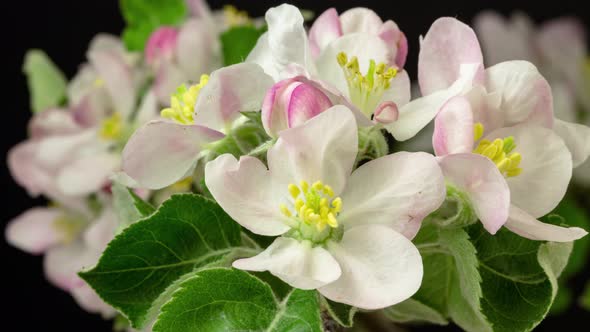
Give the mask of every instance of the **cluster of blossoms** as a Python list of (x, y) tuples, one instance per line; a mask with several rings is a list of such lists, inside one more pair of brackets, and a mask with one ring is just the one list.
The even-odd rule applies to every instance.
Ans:
[[(8, 241), (26, 251), (45, 254), (48, 279), (71, 293), (85, 309), (108, 316), (115, 314), (76, 273), (95, 264), (110, 240), (124, 228), (112, 201), (113, 182), (126, 185), (142, 198), (157, 204), (173, 193), (192, 190), (210, 195), (232, 219), (248, 232), (273, 238), (272, 243), (255, 255), (232, 261), (233, 268), (250, 271), (267, 271), (296, 289), (315, 290), (329, 300), (368, 310), (387, 308), (408, 299), (418, 291), (425, 273), (420, 251), (412, 241), (426, 221), (449, 227), (464, 227), (479, 219), (491, 237), (503, 227), (526, 239), (569, 243), (588, 234), (582, 228), (553, 225), (537, 220), (554, 210), (566, 193), (574, 169), (585, 162), (590, 154), (590, 127), (575, 123), (566, 105), (578, 97), (583, 105), (590, 105), (580, 87), (579, 68), (566, 67), (583, 55), (581, 48), (555, 47), (554, 42), (575, 25), (548, 26), (538, 37), (540, 54), (516, 54), (513, 61), (508, 54), (495, 54), (500, 30), (513, 28), (494, 15), (482, 16), (477, 25), (487, 52), (486, 63), (477, 36), (471, 28), (455, 18), (439, 18), (421, 40), (418, 65), (418, 82), (422, 96), (411, 99), (409, 74), (404, 70), (408, 49), (407, 37), (392, 20), (384, 21), (369, 9), (355, 8), (339, 14), (334, 8), (321, 13), (307, 31), (299, 8), (284, 4), (266, 11), (266, 29), (242, 63), (222, 67), (217, 36), (228, 27), (250, 20), (232, 8), (228, 14), (211, 13), (202, 3), (193, 1), (193, 15), (180, 27), (162, 27), (151, 34), (143, 57), (126, 51), (115, 37), (98, 36), (91, 45), (86, 63), (68, 87), (68, 105), (42, 112), (30, 121), (31, 138), (11, 151), (8, 162), (15, 180), (34, 195), (43, 194), (53, 202), (50, 207), (33, 209), (16, 218), (7, 228)], [(385, 137), (407, 141), (433, 122), (432, 145), (434, 152), (390, 152)], [(438, 213), (457, 197), (477, 216), (471, 222)], [(533, 62), (545, 73), (542, 62), (566, 56), (573, 61), (557, 61), (565, 67), (547, 66), (551, 86)], [(523, 50), (524, 42), (514, 39), (514, 51)]]

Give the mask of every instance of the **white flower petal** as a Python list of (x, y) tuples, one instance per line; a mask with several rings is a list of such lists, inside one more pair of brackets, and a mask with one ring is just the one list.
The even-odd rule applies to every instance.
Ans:
[(435, 119), (433, 138), (433, 146), (437, 156), (443, 156), (448, 154), (463, 153), (470, 153), (473, 149), (474, 140), (473, 127), (473, 115), (469, 101), (466, 98), (458, 96), (451, 99), (445, 104)]
[(145, 188), (154, 189), (160, 189), (176, 182), (184, 177), (195, 165), (204, 144), (222, 139), (224, 134), (203, 126), (193, 125), (185, 125), (159, 120), (155, 120), (138, 129), (128, 142), (123, 151), (122, 167), (123, 171)]
[(494, 131), (485, 137), (492, 141), (496, 138), (504, 138), (513, 135), (516, 146), (513, 152), (521, 153), (522, 159), (519, 166), (523, 171), (519, 176), (510, 177), (506, 179), (511, 192), (511, 202), (536, 218), (540, 217), (552, 211), (564, 196), (572, 175), (572, 163), (571, 154), (560, 137), (555, 134), (552, 130), (538, 126), (528, 125), (521, 125), (513, 127), (503, 128)]
[(283, 190), (287, 191), (288, 184), (293, 183), (298, 184), (302, 179), (310, 183), (321, 180), (325, 184), (331, 186), (336, 194), (341, 193), (352, 170), (358, 149), (357, 125), (354, 117), (350, 110), (344, 106), (337, 105), (321, 113), (300, 126), (282, 131), (277, 142), (268, 152), (268, 164), (272, 175)]
[(282, 234), (291, 229), (281, 221), (285, 218), (280, 212), (280, 205), (284, 196), (288, 195), (288, 188), (273, 186), (272, 177), (264, 164), (255, 157), (243, 156), (238, 163), (235, 157), (225, 153), (207, 164), (205, 168), (205, 179), (207, 187), (220, 206), (236, 221), (241, 225), (255, 233), (263, 235), (274, 236)]
[(367, 8), (357, 7), (345, 11), (339, 16), (342, 23), (342, 29), (344, 34), (348, 34), (352, 33), (361, 32), (373, 34), (378, 34), (383, 24), (383, 22), (379, 16), (372, 10)]
[(569, 227), (571, 228), (556, 226), (551, 224), (547, 224), (537, 220), (525, 211), (513, 205), (510, 207), (510, 215), (506, 224), (505, 225), (509, 230), (521, 236), (529, 239), (536, 240), (559, 242), (570, 242), (581, 238), (587, 235), (587, 231), (577, 227)]
[(75, 196), (84, 196), (98, 191), (109, 182), (109, 178), (114, 171), (119, 168), (121, 163), (119, 155), (105, 151), (101, 153), (85, 156), (74, 160), (61, 170), (57, 177), (57, 185), (64, 194)]
[(118, 312), (113, 308), (104, 302), (88, 284), (84, 284), (79, 287), (76, 287), (70, 290), (72, 296), (81, 308), (90, 313), (101, 314), (103, 318), (108, 319), (115, 317)]
[(335, 8), (329, 8), (320, 15), (314, 22), (309, 31), (309, 39), (311, 51), (314, 57), (317, 57), (328, 44), (339, 37), (343, 34), (339, 16)]
[(19, 249), (32, 254), (40, 254), (44, 252), (48, 249), (60, 243), (64, 238), (64, 234), (58, 230), (54, 223), (61, 213), (58, 209), (52, 208), (43, 208), (37, 207), (26, 211), (9, 222), (5, 230), (5, 235), (7, 243)]
[(563, 121), (555, 118), (554, 130), (564, 141), (572, 155), (573, 163), (573, 167), (577, 167), (586, 161), (590, 153), (590, 127), (584, 125)]
[(368, 310), (379, 309), (396, 304), (412, 296), (420, 287), (423, 274), (422, 260), (417, 249), (407, 238), (391, 229), (380, 225), (362, 225), (346, 231), (340, 243), (328, 242), (328, 249), (340, 265), (343, 275), (337, 280), (319, 289), (320, 293), (331, 300)]
[(242, 259), (233, 262), (233, 267), (244, 270), (257, 271), (268, 271), (294, 287), (302, 289), (315, 289), (330, 283), (337, 279), (341, 276), (341, 270), (339, 264), (330, 253), (320, 246), (312, 247), (311, 242), (307, 241), (302, 242), (291, 238), (279, 237), (265, 250), (258, 255), (250, 258)]
[(384, 91), (383, 95), (381, 99), (384, 102), (389, 101), (393, 101), (399, 108), (411, 101), (411, 83), (408, 74), (405, 70), (400, 70), (390, 83), (390, 87)]
[(345, 190), (342, 194), (342, 211), (338, 219), (346, 228), (364, 224), (382, 224), (390, 227), (410, 238), (414, 237), (423, 218), (438, 208), (445, 199), (445, 187), (443, 175), (437, 162), (432, 155), (420, 152), (416, 153), (399, 152), (368, 162), (356, 170), (349, 179)]
[(80, 241), (78, 241), (67, 245), (53, 248), (46, 253), (43, 261), (45, 274), (48, 280), (56, 286), (66, 291), (70, 291), (74, 288), (82, 286), (85, 282), (76, 274), (84, 269), (90, 268), (95, 265), (102, 253), (90, 250)]

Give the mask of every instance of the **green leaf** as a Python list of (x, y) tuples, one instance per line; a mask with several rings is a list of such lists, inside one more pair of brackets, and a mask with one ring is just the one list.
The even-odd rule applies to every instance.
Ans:
[(393, 321), (401, 323), (424, 322), (440, 325), (447, 325), (448, 321), (440, 312), (414, 299), (410, 298), (403, 302), (385, 309), (384, 314)]
[(120, 8), (127, 25), (123, 33), (123, 40), (127, 48), (132, 51), (142, 51), (151, 33), (159, 27), (166, 25), (176, 26), (183, 21), (188, 13), (187, 5), (185, 0), (120, 0)]
[(27, 77), (28, 86), (30, 95), (30, 107), (34, 113), (41, 112), (49, 108), (59, 106), (66, 100), (66, 93), (67, 81), (64, 75), (44, 52), (40, 50), (33, 49), (26, 52), (23, 68), (23, 71)]
[(254, 47), (259, 37), (266, 31), (266, 27), (258, 28), (252, 25), (245, 25), (233, 27), (222, 33), (220, 37), (224, 61), (224, 65), (227, 66), (243, 62)]
[(107, 247), (95, 268), (89, 271), (80, 273), (81, 277), (92, 286), (103, 299), (124, 314), (135, 328), (141, 328), (150, 320), (157, 310), (174, 291), (180, 282), (190, 277), (190, 273), (210, 264), (215, 264), (239, 250), (253, 250), (239, 247), (241, 243), (240, 228), (214, 201), (192, 194), (173, 195), (168, 201), (164, 202), (158, 211), (145, 219), (131, 225), (115, 238)]
[(217, 268), (200, 271), (193, 277), (182, 283), (179, 290), (173, 294), (172, 300), (162, 307), (162, 312), (153, 328), (153, 332), (200, 331), (300, 331), (318, 332), (323, 331), (317, 292), (294, 289), (287, 294), (284, 299), (280, 300), (275, 297), (269, 285), (257, 278), (245, 272), (238, 270)]
[(478, 224), (471, 227), (469, 231), (477, 250), (483, 289), (482, 311), (492, 325), (494, 331), (530, 331), (542, 321), (548, 312), (557, 292), (557, 278), (565, 266), (572, 247), (572, 243), (546, 243), (525, 239), (502, 228), (494, 237), (487, 232)]
[(357, 312), (357, 308), (345, 304), (332, 301), (323, 297), (322, 298), (322, 306), (327, 310), (330, 315), (336, 322), (342, 326), (347, 327), (352, 327), (354, 322), (354, 316)]

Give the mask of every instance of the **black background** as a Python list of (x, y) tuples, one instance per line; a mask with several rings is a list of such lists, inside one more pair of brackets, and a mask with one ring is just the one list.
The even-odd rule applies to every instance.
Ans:
[[(89, 42), (96, 33), (103, 32), (118, 34), (124, 26), (116, 0), (29, 1), (7, 0), (1, 2), (0, 56), (4, 59), (0, 63), (0, 77), (3, 86), (0, 95), (1, 152), (5, 159), (8, 149), (26, 138), (26, 126), (30, 115), (26, 82), (20, 70), (24, 53), (29, 48), (42, 48), (64, 72), (69, 79), (74, 75), (80, 63), (85, 62), (85, 52)], [(0, 325), (1, 331), (110, 331), (111, 323), (81, 310), (67, 294), (49, 285), (44, 279), (41, 257), (34, 257), (7, 246), (2, 236), (0, 270), (2, 291), (0, 300), (3, 304)], [(436, 18), (442, 16), (454, 16), (467, 23), (481, 10), (491, 8), (506, 14), (518, 9), (526, 12), (537, 22), (561, 15), (577, 15), (590, 27), (590, 12), (583, 7), (582, 2), (548, 1), (427, 1), (423, 0), (339, 1), (314, 0), (292, 2), (300, 7), (320, 13), (330, 7), (336, 7), (339, 12), (351, 7), (362, 6), (374, 9), (383, 19), (394, 19), (408, 37), (410, 44), (407, 68), (412, 78), (415, 79), (419, 35), (425, 33)], [(30, 198), (22, 188), (18, 187), (10, 177), (6, 165), (0, 167), (2, 185), (1, 190), (2, 225), (33, 205), (44, 204), (42, 200)], [(554, 330), (559, 328), (587, 330), (590, 319), (590, 313), (577, 309), (571, 309), (565, 316), (548, 318), (536, 331)], [(250, 1), (229, 1), (254, 16), (261, 16), (269, 6), (278, 5), (279, 1)], [(578, 294), (582, 291), (584, 280), (590, 280), (588, 268), (586, 272), (573, 281), (574, 293)], [(446, 331), (459, 330), (453, 326), (442, 328), (427, 327), (419, 330)], [(210, 1), (212, 8), (220, 8), (224, 1)]]

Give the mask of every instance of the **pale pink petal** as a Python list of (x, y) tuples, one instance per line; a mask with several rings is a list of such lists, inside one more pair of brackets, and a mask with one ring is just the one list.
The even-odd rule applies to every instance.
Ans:
[(286, 217), (281, 214), (280, 205), (289, 194), (287, 186), (283, 188), (273, 184), (270, 172), (260, 160), (244, 155), (239, 161), (234, 157), (225, 153), (207, 164), (205, 168), (205, 181), (210, 192), (223, 209), (239, 224), (257, 234), (272, 236), (283, 234), (291, 228), (282, 222)]
[(313, 56), (317, 58), (320, 54), (322, 49), (323, 49), (332, 41), (343, 35), (341, 23), (336, 9), (330, 8), (323, 12), (314, 22), (309, 31), (309, 39), (311, 52)]
[(81, 308), (90, 313), (101, 314), (104, 319), (110, 319), (116, 317), (117, 311), (103, 301), (89, 285), (83, 284), (82, 286), (71, 289), (70, 292), (72, 296)]
[(412, 296), (420, 287), (423, 275), (423, 267), (419, 251), (407, 238), (393, 230), (381, 225), (365, 225), (355, 227), (346, 231), (340, 243), (328, 241), (328, 249), (340, 265), (343, 273), (339, 279), (318, 289), (321, 294), (333, 301), (348, 304), (363, 309), (371, 310), (384, 308), (401, 302)]
[(54, 135), (68, 135), (79, 131), (82, 129), (68, 110), (60, 109), (50, 109), (34, 115), (28, 125), (29, 131), (32, 138), (39, 138)]
[(156, 119), (159, 115), (159, 107), (156, 94), (152, 88), (144, 96), (138, 108), (135, 123), (142, 125), (152, 120)]
[(448, 154), (463, 153), (470, 153), (473, 149), (474, 138), (473, 119), (473, 115), (469, 102), (466, 98), (458, 96), (451, 99), (444, 105), (435, 119), (433, 138), (433, 144), (434, 150), (437, 156), (443, 156)]
[(220, 47), (218, 37), (212, 32), (206, 20), (192, 19), (184, 23), (179, 33), (176, 51), (177, 51), (177, 61), (185, 76), (193, 81), (197, 81), (201, 74), (206, 74), (221, 66), (220, 59)]
[(531, 125), (520, 125), (518, 126), (499, 129), (484, 137), (492, 142), (496, 138), (513, 137), (516, 147), (513, 152), (521, 153), (522, 159), (519, 167), (523, 169), (519, 176), (510, 177), (506, 179), (511, 191), (511, 200), (512, 204), (524, 210), (536, 219), (552, 211), (558, 204), (565, 194), (572, 175), (572, 161), (570, 153), (562, 139), (550, 129)]
[(407, 39), (405, 35), (393, 21), (389, 20), (384, 23), (380, 29), (379, 36), (382, 39), (388, 44), (392, 51), (395, 56), (392, 60), (394, 61), (389, 64), (391, 65), (395, 65), (399, 68), (403, 68), (405, 64), (408, 52), (408, 44)]
[(83, 237), (85, 245), (90, 249), (102, 253), (110, 241), (114, 238), (118, 226), (117, 218), (112, 208), (107, 207), (103, 209), (99, 217), (93, 221), (91, 225), (84, 231)]
[(588, 234), (586, 230), (576, 227), (562, 227), (544, 223), (536, 219), (525, 211), (513, 205), (510, 208), (510, 215), (506, 224), (505, 225), (509, 230), (523, 237), (533, 240), (560, 242), (570, 242), (581, 238)]
[(162, 59), (170, 59), (174, 56), (178, 35), (178, 31), (175, 27), (163, 26), (153, 32), (150, 36), (146, 44), (144, 53), (147, 64), (153, 65)]
[(490, 66), (504, 61), (513, 60), (521, 60), (534, 61), (536, 57), (532, 35), (534, 32), (531, 20), (518, 15), (509, 21), (497, 13), (490, 11), (485, 11), (476, 16), (473, 26), (481, 42), (485, 57), (484, 57), (486, 65)]
[(503, 176), (494, 163), (484, 156), (470, 153), (462, 153), (443, 156), (439, 161), (441, 168), (446, 180), (468, 195), (474, 210), (488, 232), (494, 234), (498, 231), (507, 220), (510, 204), (510, 190)]
[(501, 99), (501, 103), (497, 112), (499, 117), (503, 119), (503, 126), (510, 126), (525, 122), (539, 125), (551, 128), (553, 124), (553, 104), (551, 88), (546, 80), (532, 63), (524, 61), (508, 61), (493, 66), (485, 70), (486, 80), (485, 84), (488, 93), (498, 93)]
[(265, 250), (256, 256), (250, 258), (242, 259), (233, 262), (233, 267), (244, 270), (255, 271), (268, 271), (272, 274), (278, 277), (293, 287), (301, 289), (315, 289), (321, 287), (334, 281), (341, 276), (341, 270), (339, 265), (332, 255), (325, 249), (320, 246), (313, 246), (310, 241), (301, 241), (291, 238), (279, 237)]
[(573, 162), (573, 167), (577, 167), (586, 161), (590, 153), (590, 127), (584, 125), (563, 121), (555, 118), (554, 130), (564, 141), (572, 156)]
[(434, 156), (422, 152), (414, 153), (400, 152), (373, 160), (361, 166), (352, 174), (342, 195), (342, 211), (338, 219), (346, 228), (364, 224), (383, 224), (403, 234), (409, 238), (413, 238), (423, 218), (438, 208), (445, 199), (445, 186), (442, 172)]
[(277, 142), (268, 152), (268, 165), (273, 177), (286, 193), (290, 183), (298, 184), (302, 180), (312, 183), (320, 181), (327, 185), (331, 186), (336, 194), (341, 193), (352, 170), (358, 149), (357, 126), (353, 115), (345, 106), (337, 105), (324, 112), (319, 114), (300, 126), (282, 131)]
[(194, 166), (204, 145), (218, 140), (224, 137), (221, 133), (203, 126), (193, 125), (185, 125), (159, 120), (154, 120), (138, 129), (128, 142), (123, 151), (122, 166), (123, 171), (136, 181), (143, 187), (150, 189), (160, 189), (176, 182), (184, 177)]
[(46, 278), (54, 285), (66, 291), (70, 291), (75, 288), (80, 287), (86, 283), (76, 274), (82, 270), (93, 267), (99, 259), (101, 252), (96, 252), (87, 248), (81, 241), (78, 241), (67, 245), (53, 248), (46, 253), (43, 261)]
[(264, 70), (256, 64), (252, 63), (240, 63), (214, 71), (205, 87), (201, 90), (195, 106), (195, 124), (201, 125), (218, 130), (226, 129), (236, 119), (240, 116), (240, 112), (258, 111), (261, 107), (266, 92), (274, 83), (272, 78), (264, 73)]
[(98, 191), (109, 183), (109, 178), (114, 171), (120, 168), (120, 155), (106, 151), (102, 153), (92, 154), (75, 159), (66, 165), (59, 173), (56, 179), (59, 188), (65, 195), (80, 196), (87, 195)]
[(471, 89), (475, 77), (479, 71), (480, 65), (462, 65), (461, 73), (459, 79), (453, 83), (450, 87), (416, 99), (401, 107), (400, 110), (400, 115), (398, 120), (386, 126), (386, 128), (394, 137), (397, 141), (404, 141), (413, 137), (433, 120), (445, 103), (452, 97), (463, 94)]
[(37, 196), (44, 192), (50, 185), (53, 181), (51, 172), (40, 167), (36, 162), (36, 157), (39, 146), (38, 142), (30, 141), (26, 141), (15, 146), (8, 152), (7, 163), (10, 173), (16, 183), (25, 188), (30, 196)]
[(397, 74), (390, 82), (390, 87), (383, 92), (382, 101), (392, 101), (400, 107), (406, 105), (411, 99), (411, 83), (407, 71), (401, 69)]
[(64, 234), (58, 231), (54, 223), (61, 213), (58, 209), (52, 208), (41, 208), (37, 207), (26, 211), (9, 222), (5, 230), (5, 235), (7, 243), (19, 249), (32, 254), (40, 254), (44, 252), (48, 249), (60, 243), (64, 238)]
[(189, 78), (176, 63), (169, 61), (163, 61), (159, 66), (155, 77), (153, 89), (159, 102), (164, 105), (169, 105), (171, 96), (180, 84), (187, 83)]
[(475, 77), (478, 83), (483, 77), (483, 59), (479, 43), (473, 30), (468, 26), (456, 19), (448, 17), (443, 17), (435, 21), (422, 41), (419, 55), (418, 70), (418, 77), (422, 95), (426, 96), (437, 91), (448, 88), (460, 77), (460, 69), (462, 64), (471, 64), (482, 65), (481, 70)]
[(373, 119), (376, 123), (387, 124), (394, 122), (399, 118), (399, 112), (398, 108), (396, 104), (392, 102), (384, 102), (379, 105), (374, 113), (374, 117)]
[(360, 32), (374, 34), (378, 34), (383, 24), (383, 22), (379, 16), (373, 11), (367, 8), (357, 7), (344, 12), (340, 15), (340, 19), (342, 26), (342, 30), (344, 34), (347, 34)]

